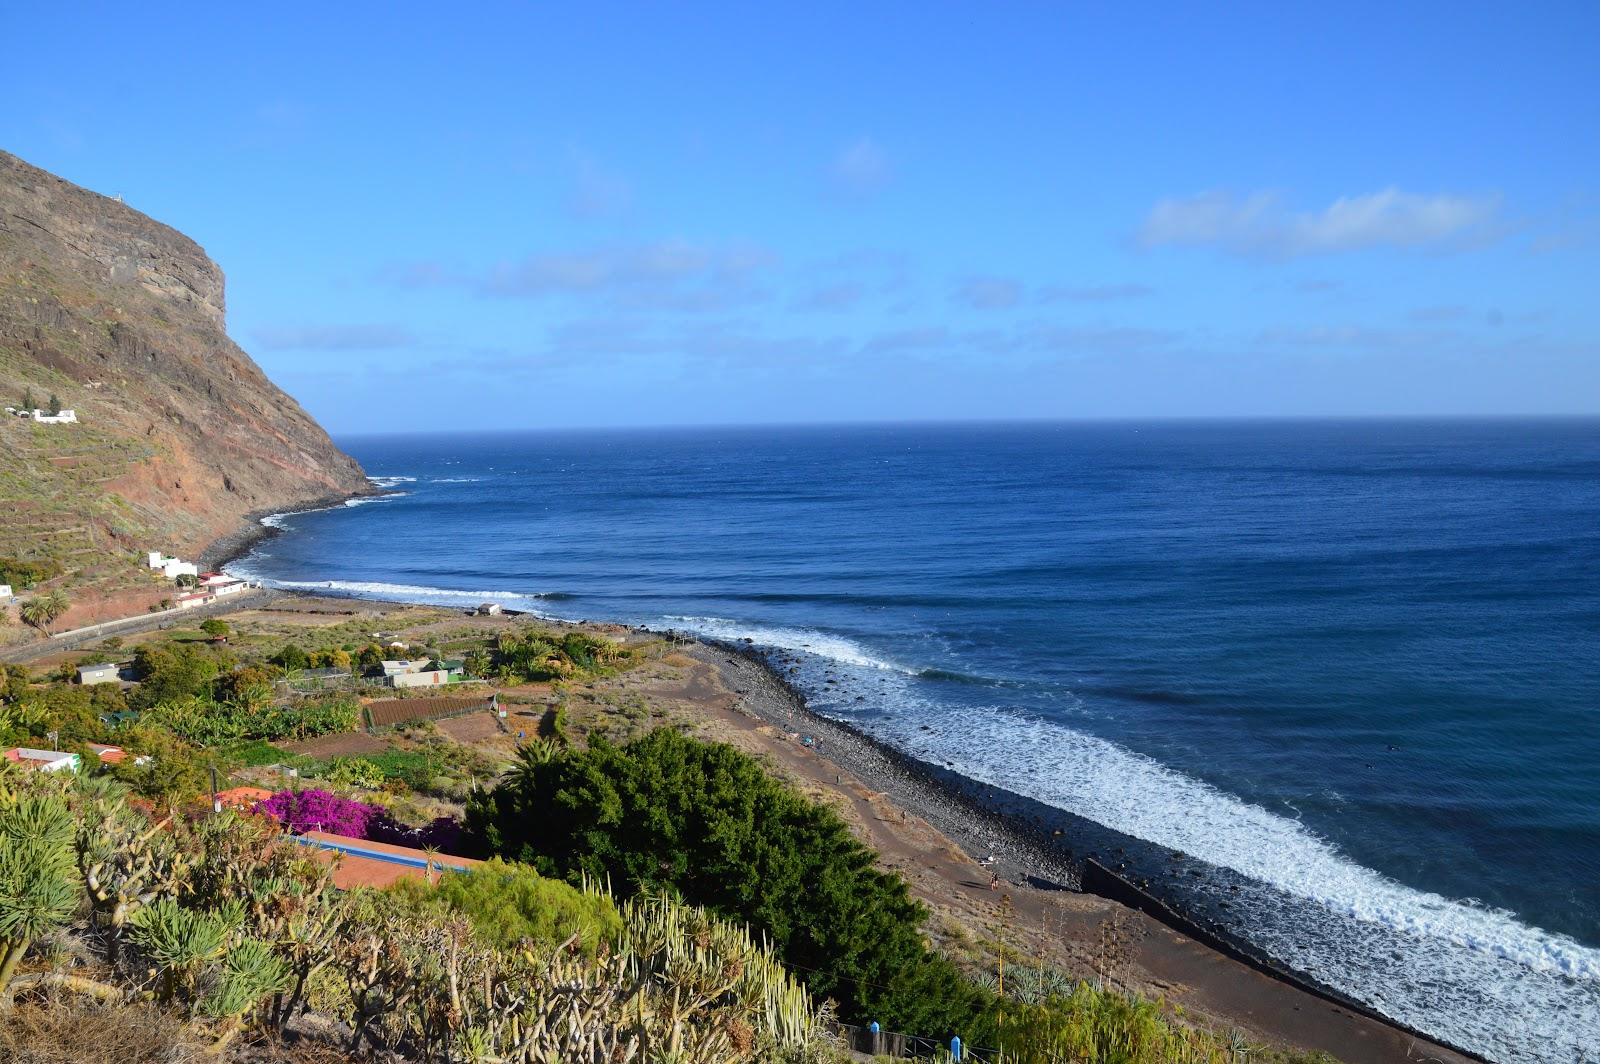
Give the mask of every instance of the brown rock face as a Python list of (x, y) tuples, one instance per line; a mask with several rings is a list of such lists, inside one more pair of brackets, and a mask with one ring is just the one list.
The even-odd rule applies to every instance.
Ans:
[(26, 392), (43, 408), (52, 395), (78, 415), (79, 425), (41, 425), (10, 416), (0, 417), (0, 557), (52, 557), (80, 584), (125, 562), (132, 550), (158, 549), (192, 558), (214, 539), (237, 531), (251, 512), (283, 510), (371, 490), (361, 469), (294, 400), (278, 389), (224, 332), (224, 275), (194, 241), (115, 200), (82, 189), (0, 151), (0, 406), (20, 405)]

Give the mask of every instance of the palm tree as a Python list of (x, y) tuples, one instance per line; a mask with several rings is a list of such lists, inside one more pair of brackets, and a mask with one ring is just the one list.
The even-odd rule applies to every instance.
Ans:
[(61, 591), (53, 591), (48, 594), (37, 596), (22, 605), (18, 611), (24, 622), (43, 631), (47, 631), (49, 626), (70, 608), (70, 600)]

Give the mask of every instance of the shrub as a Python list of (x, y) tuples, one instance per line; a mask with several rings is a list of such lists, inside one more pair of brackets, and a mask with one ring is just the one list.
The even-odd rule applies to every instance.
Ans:
[(422, 913), (447, 911), (468, 917), (475, 933), (485, 944), (503, 948), (530, 942), (543, 948), (562, 944), (575, 934), (583, 953), (593, 956), (601, 946), (614, 945), (622, 931), (621, 919), (609, 896), (578, 889), (562, 881), (542, 877), (528, 866), (506, 863), (496, 859), (467, 873), (446, 875), (432, 888), (415, 880), (401, 880), (390, 889)]
[(382, 807), (341, 797), (320, 789), (309, 789), (301, 791), (284, 790), (257, 804), (256, 810), (273, 816), (292, 832), (322, 831), (353, 838), (364, 839), (372, 822), (385, 813)]
[(813, 995), (835, 997), (847, 1017), (876, 1019), (900, 1029), (928, 1034), (968, 1029), (986, 1004), (986, 995), (963, 981), (950, 962), (929, 952), (921, 930), (927, 914), (898, 877), (874, 868), (874, 855), (858, 843), (838, 816), (768, 776), (754, 760), (723, 744), (708, 744), (663, 728), (620, 748), (598, 739), (587, 751), (555, 757), (524, 751), (511, 775), (491, 792), (476, 792), (468, 803), (467, 826), (489, 852), (535, 865), (541, 872), (575, 879), (607, 879), (623, 893), (663, 887), (768, 934), (784, 960), (803, 972)]
[(138, 708), (146, 708), (163, 702), (192, 697), (210, 697), (211, 686), (225, 665), (231, 665), (232, 659), (214, 654), (205, 648), (193, 645), (169, 643), (162, 645), (142, 645), (134, 652), (133, 669), (140, 685), (131, 702)]
[(232, 701), (216, 703), (194, 696), (169, 700), (152, 708), (143, 719), (148, 723), (161, 725), (189, 741), (205, 747), (253, 739), (272, 741), (305, 739), (325, 734), (353, 730), (359, 718), (359, 705), (351, 698), (337, 698), (280, 705), (270, 702), (270, 692), (254, 686), (237, 691)]
[(294, 644), (287, 644), (270, 660), (279, 665), (287, 671), (301, 670), (309, 667), (310, 659), (303, 649)]
[(413, 847), (431, 847), (449, 853), (460, 852), (462, 835), (459, 823), (452, 818), (441, 817), (422, 827), (410, 827), (397, 823), (383, 806), (341, 797), (319, 788), (299, 791), (284, 790), (257, 804), (256, 810), (272, 816), (292, 832), (321, 831), (348, 837)]
[(335, 759), (325, 775), (330, 782), (369, 789), (381, 788), (387, 779), (380, 766), (364, 758), (345, 757)]

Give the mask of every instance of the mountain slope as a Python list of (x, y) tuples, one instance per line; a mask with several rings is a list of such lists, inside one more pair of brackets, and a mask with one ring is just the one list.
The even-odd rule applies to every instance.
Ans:
[(46, 407), (52, 394), (78, 415), (79, 425), (49, 425), (0, 416), (0, 558), (40, 559), (62, 567), (61, 582), (80, 591), (79, 599), (150, 587), (147, 576), (127, 576), (134, 553), (155, 548), (193, 558), (217, 538), (238, 531), (250, 513), (290, 508), (371, 490), (360, 468), (294, 400), (278, 389), (224, 332), (224, 275), (194, 241), (119, 202), (80, 188), (0, 151), (0, 406), (19, 405), (30, 390), (36, 406)]

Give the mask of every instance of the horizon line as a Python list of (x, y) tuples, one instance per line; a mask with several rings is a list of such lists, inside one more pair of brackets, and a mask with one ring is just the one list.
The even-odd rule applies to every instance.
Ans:
[(1600, 422), (1600, 411), (1585, 413), (1512, 413), (1260, 415), (1161, 415), (1005, 418), (848, 419), (804, 421), (562, 425), (534, 425), (443, 429), (327, 430), (330, 436), (347, 437), (501, 435), (522, 433), (728, 431), (818, 429), (836, 428), (999, 427), (1119, 425), (1349, 423)]

